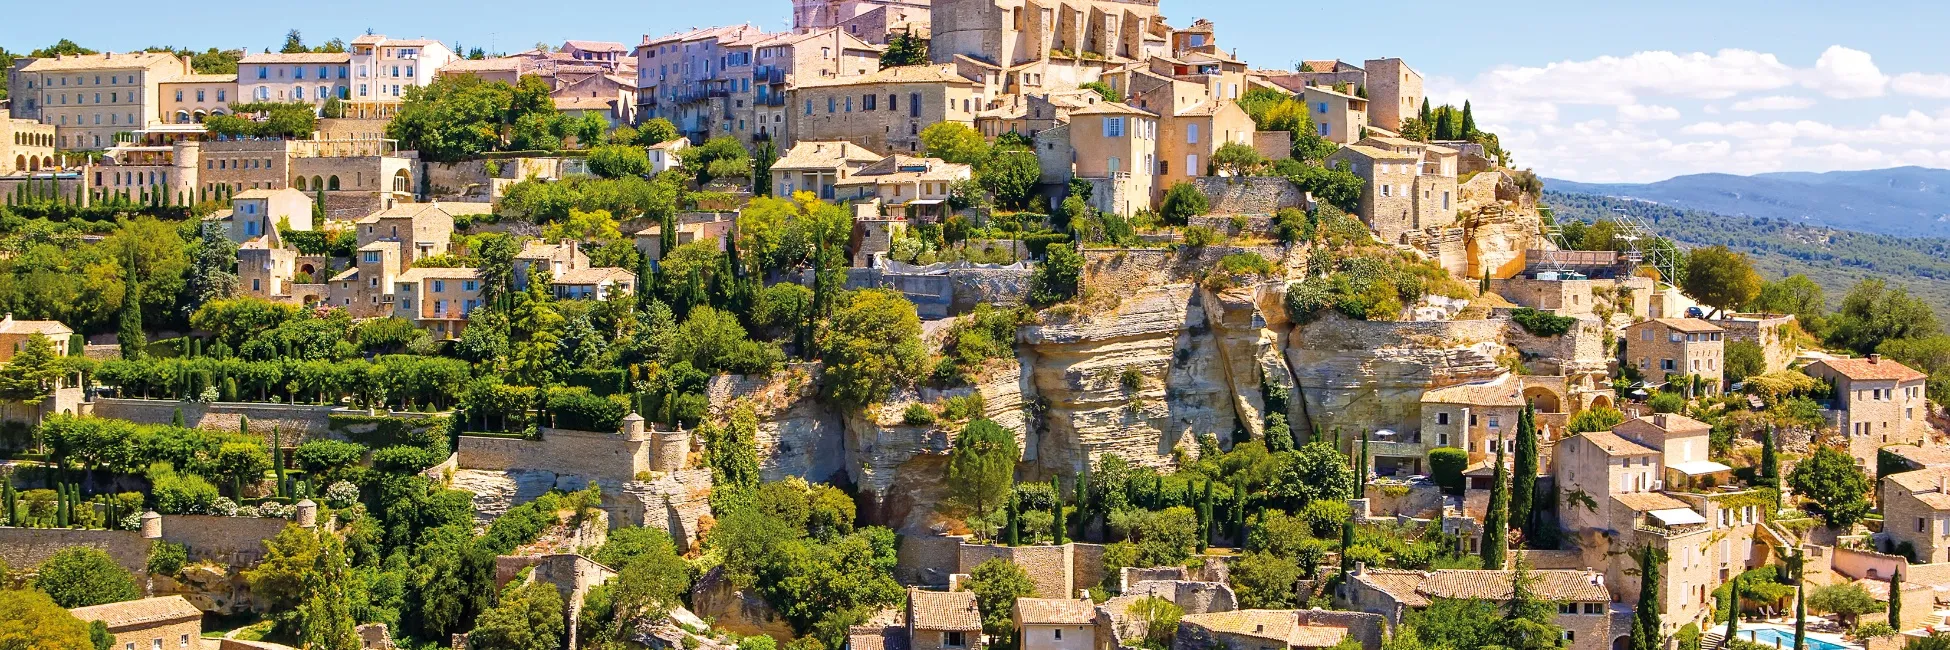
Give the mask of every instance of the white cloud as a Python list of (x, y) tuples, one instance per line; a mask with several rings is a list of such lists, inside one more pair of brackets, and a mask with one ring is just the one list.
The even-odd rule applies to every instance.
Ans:
[(1935, 98), (1950, 98), (1950, 75), (1909, 72), (1895, 76), (1890, 82), (1890, 91), (1901, 94)]
[(1738, 101), (1729, 106), (1731, 110), (1743, 112), (1760, 111), (1779, 111), (1804, 109), (1815, 105), (1816, 101), (1803, 97), (1773, 95)]
[(1681, 115), (1677, 109), (1669, 106), (1632, 104), (1617, 106), (1618, 119), (1623, 122), (1666, 121), (1679, 119)]
[(1805, 72), (1801, 82), (1803, 86), (1823, 93), (1830, 97), (1843, 99), (1881, 96), (1890, 79), (1878, 69), (1869, 53), (1838, 45), (1827, 48), (1818, 59), (1814, 68)]

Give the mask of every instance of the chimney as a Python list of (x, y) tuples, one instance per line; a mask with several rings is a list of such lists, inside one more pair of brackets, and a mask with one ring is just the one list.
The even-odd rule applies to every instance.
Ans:
[(1363, 575), (1365, 572), (1365, 561), (1355, 561), (1351, 575)]
[(1867, 357), (1868, 362), (1872, 364), (1878, 364), (1881, 360), (1881, 355), (1877, 353), (1870, 353)]

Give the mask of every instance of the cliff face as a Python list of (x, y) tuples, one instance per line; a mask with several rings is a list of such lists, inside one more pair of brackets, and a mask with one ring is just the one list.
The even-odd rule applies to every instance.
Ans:
[(1287, 341), (1286, 358), (1296, 380), (1305, 425), (1329, 432), (1340, 426), (1351, 434), (1366, 428), (1420, 429), (1421, 395), (1431, 388), (1492, 378), (1503, 371), (1496, 359), (1507, 350), (1504, 342), (1505, 320), (1429, 322), (1359, 322), (1332, 314), (1295, 328)]

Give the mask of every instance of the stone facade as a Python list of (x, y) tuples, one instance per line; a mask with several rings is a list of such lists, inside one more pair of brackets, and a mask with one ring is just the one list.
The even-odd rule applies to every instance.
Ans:
[(102, 622), (113, 637), (113, 647), (127, 649), (172, 650), (188, 650), (200, 644), (203, 613), (181, 596), (166, 596), (76, 608), (69, 612), (84, 622)]
[(1673, 381), (1689, 375), (1705, 377), (1707, 394), (1716, 394), (1720, 391), (1724, 368), (1724, 330), (1705, 321), (1688, 318), (1657, 318), (1635, 324), (1626, 329), (1625, 348), (1626, 362), (1637, 368), (1646, 381), (1656, 383)]
[(267, 438), (274, 429), (281, 431), (287, 443), (327, 437), (331, 434), (331, 415), (335, 412), (363, 414), (367, 412), (343, 410), (333, 406), (234, 402), (186, 402), (180, 401), (97, 397), (87, 411), (97, 417), (120, 419), (147, 424), (166, 424), (172, 421), (176, 412), (181, 409), (186, 426), (236, 432), (243, 417), (249, 417), (253, 432)]
[(1762, 314), (1729, 314), (1728, 317), (1713, 322), (1726, 330), (1726, 337), (1729, 342), (1749, 342), (1760, 346), (1766, 363), (1764, 372), (1775, 372), (1787, 369), (1799, 354), (1800, 348), (1790, 336), (1796, 318), (1792, 315)]
[(1940, 469), (1927, 469), (1886, 475), (1881, 478), (1881, 504), (1885, 522), (1883, 532), (1888, 538), (1887, 548), (1906, 549), (1918, 563), (1937, 563), (1950, 562), (1950, 472)]
[(1272, 215), (1286, 208), (1306, 209), (1309, 202), (1305, 191), (1284, 178), (1270, 177), (1227, 178), (1205, 177), (1192, 180), (1206, 196), (1210, 206), (1209, 215)]
[(0, 116), (0, 175), (6, 175), (57, 168), (55, 153), (57, 139), (55, 126), (24, 119), (16, 119)]
[(1927, 421), (1928, 408), (1925, 390), (1926, 375), (1897, 362), (1871, 355), (1863, 359), (1832, 359), (1817, 361), (1803, 369), (1808, 375), (1831, 384), (1836, 392), (1831, 420), (1847, 439), (1849, 452), (1873, 480), (1877, 473), (1876, 449), (1893, 444), (1922, 444), (1931, 437), (1932, 428)]
[(1366, 89), (1371, 100), (1369, 123), (1391, 131), (1399, 131), (1403, 120), (1418, 114), (1425, 100), (1422, 76), (1399, 58), (1384, 58), (1364, 61)]
[(979, 86), (945, 66), (909, 66), (891, 68), (856, 78), (804, 82), (787, 92), (786, 120), (790, 141), (848, 141), (882, 155), (897, 153), (917, 154), (924, 150), (919, 137), (921, 130), (936, 123), (954, 121), (973, 127), (975, 115), (982, 107)]
[(617, 433), (603, 433), (544, 428), (540, 440), (494, 437), (461, 436), (457, 450), (460, 466), (465, 469), (488, 470), (529, 469), (621, 481), (633, 480), (638, 473), (650, 471), (651, 442), (646, 434), (631, 438)]

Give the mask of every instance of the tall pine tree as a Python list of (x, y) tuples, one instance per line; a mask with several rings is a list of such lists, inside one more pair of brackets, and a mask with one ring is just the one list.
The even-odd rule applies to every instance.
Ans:
[(1521, 528), (1526, 540), (1535, 539), (1537, 533), (1536, 486), (1539, 464), (1539, 454), (1534, 407), (1527, 403), (1518, 418), (1513, 463), (1511, 494), (1511, 520)]
[(1494, 468), (1489, 506), (1485, 520), (1481, 546), (1484, 569), (1499, 570), (1505, 568), (1508, 540), (1509, 495), (1508, 470), (1505, 464), (1505, 450), (1508, 446), (1499, 444)]
[(1776, 510), (1780, 509), (1780, 469), (1774, 429), (1771, 425), (1764, 434), (1761, 456), (1760, 478), (1764, 486), (1774, 490)]

